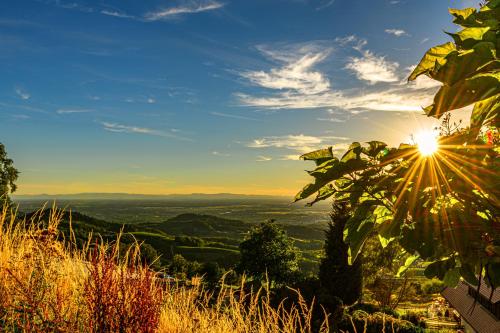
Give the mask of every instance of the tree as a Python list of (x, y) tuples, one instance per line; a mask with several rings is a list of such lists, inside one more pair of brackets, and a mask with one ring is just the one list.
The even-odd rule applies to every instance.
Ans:
[(409, 80), (425, 75), (442, 83), (432, 105), (424, 109), (427, 116), (439, 118), (454, 110), (473, 105), (469, 128), (447, 128), (446, 123), (438, 139), (438, 150), (428, 156), (414, 143), (403, 143), (396, 148), (389, 148), (385, 142), (373, 141), (363, 145), (355, 141), (340, 159), (334, 156), (332, 147), (302, 155), (303, 159), (316, 161), (316, 168), (308, 173), (315, 179), (296, 195), (296, 202), (317, 194), (311, 204), (331, 197), (335, 201), (348, 200), (355, 211), (346, 224), (345, 240), (349, 245), (351, 263), (355, 259), (372, 233), (378, 234), (383, 247), (396, 240), (410, 256), (401, 271), (410, 266), (418, 257), (430, 263), (425, 270), (426, 277), (437, 277), (451, 287), (456, 285), (461, 277), (473, 284), (480, 285), (483, 281), (495, 288), (500, 286), (500, 176), (498, 160), (500, 150), (498, 135), (500, 100), (500, 0), (484, 1), (479, 11), (472, 8), (450, 11), (455, 23), (464, 28), (456, 33), (448, 33), (454, 41), (430, 49), (412, 73)]
[(10, 206), (11, 202), (9, 196), (12, 193), (16, 191), (17, 187), (15, 183), (18, 178), (19, 173), (17, 169), (14, 167), (12, 159), (8, 158), (6, 150), (3, 144), (0, 143), (0, 206), (4, 206), (6, 204)]
[(257, 226), (252, 229), (247, 237), (239, 246), (241, 257), (238, 269), (241, 273), (245, 273), (261, 281), (268, 278), (271, 283), (281, 284), (291, 281), (298, 271), (298, 253), (292, 242), (287, 236), (285, 231), (271, 220)]
[(363, 259), (363, 267), (364, 287), (372, 292), (373, 299), (378, 302), (381, 307), (395, 309), (399, 303), (407, 296), (407, 292), (410, 290), (407, 273), (404, 277), (396, 277), (399, 269), (409, 256), (401, 250), (401, 246), (396, 242), (390, 242), (387, 246), (383, 247), (378, 239), (377, 235), (373, 235), (365, 243), (362, 257)]
[(319, 269), (319, 277), (322, 289), (322, 295), (326, 296), (331, 299), (335, 297), (340, 298), (345, 305), (350, 305), (356, 302), (361, 296), (363, 279), (362, 270), (361, 257), (357, 258), (351, 266), (348, 262), (348, 245), (344, 242), (343, 237), (344, 227), (350, 217), (350, 212), (348, 204), (344, 202), (336, 202), (333, 206), (330, 220), (326, 233), (326, 237), (324, 249), (325, 251), (325, 256), (321, 261)]

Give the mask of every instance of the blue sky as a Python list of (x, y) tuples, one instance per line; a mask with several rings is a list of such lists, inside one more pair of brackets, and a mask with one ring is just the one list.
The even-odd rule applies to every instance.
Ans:
[(408, 85), (405, 78), (429, 47), (449, 40), (442, 30), (455, 31), (446, 9), (453, 7), (478, 6), (476, 1), (424, 0), (270, 0), (153, 1), (123, 0), (84, 1), (76, 0), (12, 0), (0, 2), (0, 137), (20, 172), (19, 193), (52, 193), (105, 192), (158, 193), (224, 192), (292, 195), (308, 180), (303, 170), (311, 166), (296, 159), (301, 153), (332, 144), (340, 152), (351, 141), (385, 140), (393, 145), (406, 140), (421, 127), (431, 127), (433, 122), (421, 115), (420, 107), (428, 104), (437, 88), (433, 81), (423, 79)]

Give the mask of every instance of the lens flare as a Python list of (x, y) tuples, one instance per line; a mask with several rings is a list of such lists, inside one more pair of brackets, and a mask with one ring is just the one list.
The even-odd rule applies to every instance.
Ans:
[(421, 156), (429, 156), (435, 153), (438, 149), (438, 135), (436, 131), (432, 131), (423, 131), (416, 134), (414, 138), (420, 152)]

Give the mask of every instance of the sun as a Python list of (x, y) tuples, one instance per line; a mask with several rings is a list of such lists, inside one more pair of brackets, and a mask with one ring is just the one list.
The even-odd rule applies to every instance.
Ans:
[(422, 131), (416, 134), (414, 137), (415, 142), (417, 145), (421, 155), (425, 157), (434, 154), (438, 149), (438, 135), (436, 131), (426, 130), (427, 131)]

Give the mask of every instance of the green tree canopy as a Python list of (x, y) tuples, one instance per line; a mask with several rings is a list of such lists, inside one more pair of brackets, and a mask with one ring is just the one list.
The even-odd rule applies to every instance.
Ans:
[(315, 179), (296, 195), (296, 202), (317, 194), (311, 204), (328, 198), (349, 203), (355, 211), (345, 226), (345, 239), (349, 246), (351, 262), (356, 258), (366, 240), (373, 232), (377, 233), (383, 246), (395, 240), (411, 256), (404, 267), (409, 266), (418, 257), (430, 263), (425, 272), (428, 277), (437, 277), (449, 285), (455, 285), (461, 277), (474, 284), (482, 283), (478, 276), (494, 287), (500, 286), (500, 275), (499, 166), (498, 125), (500, 105), (500, 0), (488, 0), (479, 9), (449, 10), (456, 24), (463, 28), (456, 33), (449, 33), (453, 41), (430, 49), (410, 76), (409, 81), (425, 75), (442, 83), (432, 105), (424, 109), (427, 115), (438, 118), (461, 107), (472, 106), (469, 128), (451, 128), (447, 116), (438, 141), (438, 151), (428, 156), (420, 153), (417, 145), (404, 143), (393, 148), (380, 141), (372, 141), (365, 144), (354, 142), (340, 159), (334, 156), (332, 147), (303, 155), (302, 159), (315, 161), (317, 167), (308, 173)]
[(17, 187), (15, 183), (18, 178), (19, 172), (14, 166), (12, 159), (8, 158), (6, 150), (3, 144), (0, 142), (0, 206), (11, 203), (9, 196), (12, 193), (16, 191)]
[(289, 282), (295, 275), (298, 270), (298, 253), (291, 240), (287, 236), (285, 231), (271, 220), (257, 226), (252, 229), (247, 237), (239, 246), (241, 257), (238, 269), (241, 273), (245, 273), (261, 281), (266, 279), (266, 275), (270, 282), (274, 282), (278, 284)]

